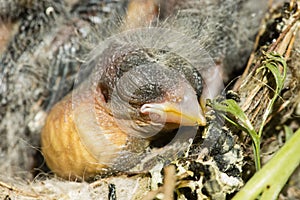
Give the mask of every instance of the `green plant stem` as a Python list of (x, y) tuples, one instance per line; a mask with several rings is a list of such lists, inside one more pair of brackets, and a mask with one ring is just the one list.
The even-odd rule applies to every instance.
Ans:
[(250, 136), (251, 136), (253, 148), (254, 158), (256, 170), (257, 171), (261, 169), (260, 152), (260, 147), (261, 139), (259, 135), (257, 134), (255, 130), (247, 128), (249, 129), (243, 131), (247, 131)]
[(255, 163), (256, 171), (260, 170), (261, 169), (260, 154), (260, 138), (256, 138), (258, 139), (253, 140), (253, 148)]
[(276, 199), (279, 193), (285, 184), (292, 173), (300, 163), (300, 156), (299, 152), (300, 140), (300, 129), (298, 129), (291, 139), (287, 141), (285, 145), (280, 149), (268, 163), (251, 178), (241, 190), (234, 196), (233, 200), (251, 200), (256, 199), (262, 192), (261, 200), (269, 200)]
[(250, 135), (251, 138), (253, 142), (253, 148), (255, 163), (256, 168), (257, 172), (261, 167), (260, 160), (260, 137), (256, 132), (249, 119), (248, 118), (237, 103), (237, 102), (231, 99), (227, 99), (229, 100), (225, 100), (221, 103), (214, 102), (212, 105), (213, 105), (214, 109), (221, 111), (230, 113), (236, 117), (239, 121), (240, 122), (237, 122), (229, 117), (225, 115), (223, 115), (226, 120), (232, 124)]

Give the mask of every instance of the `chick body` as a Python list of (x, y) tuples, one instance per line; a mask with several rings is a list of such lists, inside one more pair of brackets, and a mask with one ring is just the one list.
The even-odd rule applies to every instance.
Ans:
[[(184, 71), (191, 82), (185, 80), (184, 73), (176, 70), (171, 71), (171, 66), (156, 65), (153, 61), (166, 63), (157, 51), (149, 61), (148, 51), (139, 49), (133, 52), (129, 51), (126, 55), (109, 57), (110, 65), (102, 66), (100, 70), (96, 67), (96, 72), (102, 71), (102, 75), (96, 73), (96, 81), (93, 77), (83, 83), (63, 100), (55, 105), (50, 112), (42, 133), (42, 150), (47, 163), (51, 170), (61, 177), (75, 179), (84, 179), (92, 177), (98, 174), (107, 174), (119, 172), (141, 172), (149, 170), (148, 166), (144, 167), (143, 158), (151, 155), (153, 150), (150, 144), (153, 140), (165, 140), (164, 134), (170, 134), (170, 138), (182, 124), (196, 127), (198, 123), (196, 119), (200, 114), (200, 107), (195, 89), (200, 88), (197, 95), (201, 96), (201, 76), (193, 78), (191, 74), (193, 68), (183, 69), (187, 63), (182, 60), (176, 64), (181, 64), (181, 71)], [(191, 114), (179, 107), (176, 119), (166, 112), (172, 112), (172, 105), (182, 102), (186, 109), (192, 108)], [(171, 105), (170, 110), (163, 109), (157, 112), (155, 105)], [(143, 114), (142, 107), (146, 104), (155, 108)], [(180, 116), (181, 112), (191, 116), (195, 112), (195, 118), (183, 120), (187, 116)], [(156, 120), (148, 116), (149, 112), (163, 119)], [(148, 87), (148, 84), (153, 84), (153, 87)], [(101, 62), (97, 62), (96, 66), (99, 66)], [(163, 118), (165, 116), (171, 116), (171, 122), (169, 117)], [(138, 170), (131, 171), (132, 167)], [(189, 84), (194, 83), (194, 88)], [(177, 153), (175, 148), (173, 154)], [(121, 161), (131, 159), (127, 162)], [(163, 149), (163, 147), (153, 149)]]
[[(127, 140), (127, 136), (114, 125), (113, 122), (112, 116), (108, 115), (105, 110), (97, 109), (98, 113), (97, 114), (102, 116), (101, 121), (97, 122), (91, 118), (90, 112), (91, 104), (94, 103), (90, 98), (85, 98), (84, 102), (81, 102), (80, 106), (75, 109), (72, 106), (72, 98), (70, 94), (53, 107), (47, 118), (43, 133), (42, 134), (42, 151), (48, 165), (52, 171), (61, 177), (68, 179), (87, 179), (98, 174), (106, 173), (109, 167), (109, 163), (118, 155), (117, 152), (120, 151), (120, 147), (124, 146)], [(93, 131), (99, 131), (99, 126), (110, 131), (105, 134), (94, 134)], [(75, 121), (82, 123), (82, 127), (75, 124)], [(92, 142), (97, 145), (97, 148), (92, 148), (96, 146), (88, 144)], [(83, 138), (83, 136), (88, 137), (92, 135), (92, 137), (87, 139)], [(81, 119), (74, 119), (79, 115)], [(107, 139), (112, 137), (115, 139)], [(84, 141), (90, 141), (86, 143), (85, 144)], [(80, 134), (82, 130), (84, 133)]]
[[(145, 28), (135, 27), (141, 29), (129, 30), (108, 39), (98, 45), (90, 55), (90, 59), (86, 65), (91, 74), (89, 75), (90, 83), (83, 79), (82, 84), (86, 88), (82, 90), (80, 84), (78, 89), (74, 90), (72, 95), (68, 95), (64, 101), (58, 103), (50, 113), (42, 134), (43, 151), (49, 167), (60, 176), (76, 178), (92, 177), (98, 174), (112, 173), (120, 171), (125, 172), (133, 172), (146, 171), (150, 169), (143, 163), (144, 158), (148, 156), (152, 157), (168, 151), (168, 142), (161, 142), (165, 145), (152, 148), (151, 143), (155, 140), (164, 139), (163, 134), (171, 135), (181, 127), (184, 120), (181, 113), (174, 126), (173, 121), (165, 122), (171, 118), (165, 117), (163, 123), (156, 119), (169, 114), (162, 105), (174, 98), (178, 105), (185, 97), (185, 90), (191, 91), (197, 102), (184, 107), (197, 112), (201, 117), (197, 116), (199, 120), (187, 126), (196, 127), (200, 125), (205, 125), (205, 118), (203, 112), (205, 99), (214, 97), (222, 88), (222, 80), (219, 68), (215, 66), (208, 53), (203, 50), (203, 46), (211, 42), (205, 41), (202, 37), (210, 33), (210, 29), (199, 30), (204, 23), (199, 16), (199, 9), (191, 13), (187, 8), (186, 12), (179, 10), (177, 15), (164, 23), (155, 27), (151, 27), (154, 20), (153, 13), (143, 16), (137, 22), (126, 24), (121, 28), (130, 29), (134, 26), (150, 26)], [(52, 122), (53, 116), (58, 116), (59, 125), (72, 127), (60, 130)], [(168, 160), (169, 154), (175, 154), (182, 149), (177, 146), (163, 159)], [(146, 90), (145, 86), (154, 83), (160, 87)], [(73, 105), (64, 111), (65, 101)], [(72, 162), (78, 158), (77, 166), (72, 170)], [(166, 89), (161, 93), (156, 91), (165, 84)], [(61, 137), (62, 142), (49, 144)], [(168, 95), (175, 91), (175, 95), (170, 99)], [(70, 120), (63, 124), (65, 116)], [(61, 161), (55, 157), (61, 153)], [(70, 149), (77, 146), (80, 151)], [(172, 75), (168, 74), (169, 70), (176, 73)], [(122, 82), (126, 74), (127, 80)], [(156, 95), (151, 96), (154, 90)], [(65, 168), (64, 163), (69, 163)], [(150, 1), (144, 1), (147, 5)], [(175, 28), (175, 32), (169, 29)], [(199, 108), (202, 102), (202, 109)], [(214, 35), (209, 39), (214, 39)]]
[[(0, 13), (1, 18), (10, 18), (17, 26), (11, 39), (8, 43), (1, 56), (0, 89), (0, 131), (2, 139), (1, 144), (1, 169), (8, 173), (15, 174), (19, 171), (32, 169), (32, 160), (37, 151), (27, 145), (39, 146), (39, 132), (43, 123), (43, 117), (50, 108), (69, 91), (72, 89), (72, 85), (83, 55), (90, 51), (90, 46), (94, 47), (96, 43), (108, 37), (115, 32), (118, 26), (118, 17), (111, 17), (111, 13), (116, 12), (124, 19), (123, 12), (127, 1), (85, 1), (62, 1), (37, 0), (21, 1), (14, 0), (8, 1), (1, 0), (0, 10), (4, 11)], [(251, 43), (249, 39), (255, 34), (249, 35), (247, 31), (251, 30), (255, 33), (262, 12), (255, 9), (248, 9), (246, 5), (254, 5), (259, 6), (262, 2), (253, 0), (236, 2), (231, 0), (221, 1), (190, 0), (180, 1), (168, 0), (170, 1), (160, 1), (159, 18), (166, 23), (156, 25), (178, 31), (192, 37), (206, 49), (217, 62), (234, 58), (229, 64), (231, 66), (236, 65), (246, 59), (247, 51), (251, 51)], [(147, 1), (154, 10), (148, 11), (147, 17), (152, 23), (147, 22), (143, 23), (139, 20), (133, 21), (133, 25), (123, 26), (118, 30), (122, 30), (141, 24), (147, 27), (158, 24), (155, 17), (157, 10), (155, 6)], [(249, 27), (245, 32), (244, 23), (236, 24), (237, 16), (246, 16)], [(194, 54), (186, 46), (181, 50), (187, 54)], [(85, 47), (85, 40), (92, 41), (92, 45)], [(50, 113), (49, 118), (55, 118), (60, 115)], [(243, 56), (235, 56), (237, 51), (244, 52)], [(209, 76), (203, 76), (205, 80)], [(207, 84), (211, 87), (215, 84)], [(94, 28), (98, 31), (93, 33)], [(145, 148), (141, 144), (141, 149)], [(157, 38), (161, 35), (156, 34)], [(61, 111), (70, 109), (61, 109)], [(246, 33), (247, 37), (242, 33)]]

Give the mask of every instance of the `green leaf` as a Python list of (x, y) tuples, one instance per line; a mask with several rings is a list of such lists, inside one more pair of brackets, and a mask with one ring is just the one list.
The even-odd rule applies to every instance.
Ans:
[(237, 102), (232, 99), (228, 99), (226, 100), (225, 100), (220, 103), (215, 101), (212, 103), (212, 107), (216, 110), (232, 114), (236, 119), (237, 117), (237, 121), (228, 117), (228, 116), (224, 115), (224, 117), (227, 121), (231, 123), (240, 129), (244, 131), (249, 134), (253, 141), (254, 147), (254, 153), (256, 168), (258, 171), (260, 168), (260, 138), (254, 129), (250, 121), (246, 115), (237, 103)]
[[(258, 133), (255, 130), (249, 119), (237, 103), (237, 102), (231, 99), (225, 100), (221, 102), (215, 101), (211, 102), (212, 107), (216, 110), (222, 111), (223, 112), (232, 114), (236, 119), (232, 119), (224, 114), (224, 117), (226, 120), (240, 129), (248, 133), (252, 139), (254, 148), (253, 147), (256, 169), (259, 170), (260, 168), (260, 140), (266, 121), (272, 112), (273, 106), (281, 91), (284, 85), (286, 74), (287, 67), (285, 59), (280, 55), (276, 53), (272, 52), (273, 53), (267, 53), (261, 67), (257, 69), (257, 73), (261, 70), (267, 70), (271, 72), (274, 78), (276, 84), (276, 88), (274, 90), (274, 95), (271, 100), (268, 104), (264, 113), (262, 119)], [(281, 74), (280, 70), (281, 66), (283, 71)]]
[(244, 127), (248, 129), (253, 129), (253, 127), (249, 120), (238, 104), (234, 100), (230, 99), (226, 99), (228, 100), (225, 100), (220, 103), (216, 103), (214, 104), (214, 108), (220, 111), (221, 111), (225, 112), (230, 113), (240, 120), (243, 124)]
[(286, 183), (293, 171), (299, 166), (300, 162), (299, 145), (300, 147), (300, 128), (293, 135), (291, 139), (287, 141), (285, 145), (280, 149), (266, 165), (254, 175), (238, 193), (234, 196), (233, 200), (253, 200), (257, 198), (261, 194), (260, 200), (269, 200), (276, 199), (281, 190)]
[[(266, 68), (267, 69), (271, 72), (274, 77), (276, 85), (275, 92), (274, 90), (274, 95), (268, 105), (262, 118), (262, 122), (260, 126), (260, 128), (258, 132), (259, 137), (261, 137), (265, 123), (270, 114), (271, 114), (273, 106), (281, 91), (284, 85), (284, 83), (286, 76), (287, 65), (285, 59), (280, 55), (274, 52), (264, 55), (266, 56), (266, 60), (264, 61), (262, 66), (257, 70), (259, 71)], [(282, 67), (283, 72), (281, 74), (280, 71), (280, 67)]]

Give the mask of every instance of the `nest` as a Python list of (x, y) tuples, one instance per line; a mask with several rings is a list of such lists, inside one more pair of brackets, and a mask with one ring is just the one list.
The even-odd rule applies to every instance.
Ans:
[[(233, 197), (247, 182), (255, 172), (254, 156), (252, 150), (252, 139), (245, 133), (228, 123), (217, 129), (214, 123), (220, 116), (212, 111), (211, 126), (206, 127), (201, 138), (196, 139), (184, 156), (180, 157), (164, 168), (159, 165), (149, 173), (130, 175), (120, 174), (87, 182), (73, 182), (57, 178), (46, 169), (39, 148), (39, 134), (48, 111), (52, 106), (72, 89), (72, 83), (78, 67), (84, 59), (77, 54), (86, 55), (92, 48), (91, 44), (109, 36), (121, 26), (118, 17), (111, 15), (105, 23), (97, 24), (97, 19), (90, 14), (97, 11), (107, 17), (107, 10), (116, 9), (121, 13), (126, 13), (123, 9), (127, 2), (114, 1), (107, 5), (66, 1), (62, 10), (59, 2), (51, 3), (47, 1), (22, 1), (18, 2), (14, 0), (3, 3), (3, 10), (11, 9), (15, 12), (10, 16), (9, 12), (3, 12), (1, 16), (5, 25), (0, 25), (0, 32), (17, 33), (18, 29), (39, 30), (35, 32), (23, 32), (13, 39), (6, 35), (0, 42), (1, 46), (7, 45), (7, 49), (2, 49), (0, 83), (21, 81), (12, 88), (0, 85), (1, 106), (0, 111), (0, 133), (9, 139), (0, 143), (1, 151), (0, 182), (0, 198), (7, 199), (148, 199), (227, 199)], [(235, 66), (229, 70), (224, 78), (235, 93), (226, 92), (227, 98), (236, 100), (249, 119), (255, 130), (260, 129), (261, 122), (270, 101), (275, 94), (276, 82), (267, 70), (261, 70), (261, 66), (265, 63), (268, 55), (275, 52), (287, 62), (287, 72), (283, 87), (273, 106), (272, 111), (264, 123), (261, 150), (262, 164), (266, 163), (285, 142), (287, 128), (292, 133), (299, 129), (300, 101), (300, 59), (299, 2), (293, 1), (269, 9), (261, 23), (260, 29), (252, 32), (258, 32), (256, 39), (251, 45), (253, 49), (251, 55), (248, 47), (242, 48), (240, 43), (226, 48), (229, 49), (240, 48), (238, 52), (231, 50), (231, 57), (212, 48), (211, 52), (215, 61), (227, 65), (238, 55), (242, 55), (241, 61), (233, 62)], [(278, 198), (300, 198), (299, 166), (287, 183)], [(41, 42), (36, 49), (53, 48), (48, 55), (40, 56), (30, 51), (30, 38)], [(12, 69), (29, 72), (31, 77), (5, 78), (14, 73)], [(38, 17), (48, 24), (44, 29), (37, 25), (46, 23), (43, 21), (35, 21), (36, 29), (31, 29), (32, 24), (28, 23), (34, 17)], [(33, 13), (30, 18), (18, 21), (24, 9)], [(82, 21), (73, 18), (66, 22), (62, 16), (70, 17), (69, 13), (76, 13)], [(47, 75), (37, 66), (41, 65), (51, 69)], [(55, 40), (47, 35), (47, 31), (51, 34), (61, 33)], [(57, 22), (61, 25), (54, 30), (49, 27)], [(243, 69), (243, 73), (237, 80), (233, 78)], [(94, 33), (93, 26), (98, 28), (97, 38)], [(172, 2), (171, 7), (182, 6)], [(209, 27), (205, 27), (206, 34), (210, 32)], [(243, 38), (238, 42), (252, 40)], [(19, 89), (20, 83), (27, 87)], [(41, 10), (45, 11), (48, 17), (45, 17)], [(244, 63), (249, 55), (248, 64)], [(241, 6), (236, 9), (248, 9)], [(32, 92), (23, 94), (23, 90)], [(17, 43), (21, 48), (14, 48)], [(34, 86), (29, 82), (34, 79)], [(211, 138), (219, 138), (212, 142)], [(93, 24), (92, 28), (86, 21)], [(56, 65), (55, 69), (50, 67)]]

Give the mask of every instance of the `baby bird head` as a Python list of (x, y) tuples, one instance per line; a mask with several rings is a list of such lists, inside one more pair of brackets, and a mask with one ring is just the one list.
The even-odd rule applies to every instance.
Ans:
[(177, 129), (183, 126), (194, 126), (192, 127), (204, 126), (206, 122), (204, 114), (205, 104), (204, 106), (205, 99), (214, 97), (220, 90), (214, 86), (219, 86), (218, 72), (214, 73), (216, 68), (211, 58), (201, 47), (198, 42), (189, 37), (178, 32), (163, 28), (143, 28), (128, 31), (110, 38), (98, 45), (90, 55), (90, 61), (86, 63), (87, 68), (93, 70), (89, 78), (93, 88), (98, 91), (94, 94), (101, 94), (100, 100), (96, 101), (98, 105), (112, 116), (117, 124), (124, 132), (138, 137), (149, 138), (160, 132), (168, 131)]
[(202, 92), (203, 84), (202, 78), (199, 72), (186, 60), (180, 57), (174, 53), (163, 50), (151, 49), (146, 48), (144, 49), (133, 49), (110, 60), (109, 67), (105, 68), (98, 82), (98, 86), (104, 96), (107, 108), (117, 121), (119, 126), (128, 133), (141, 137), (151, 137), (161, 131), (166, 130), (175, 129), (181, 126), (202, 126), (206, 124), (203, 110), (201, 108), (199, 101)]

